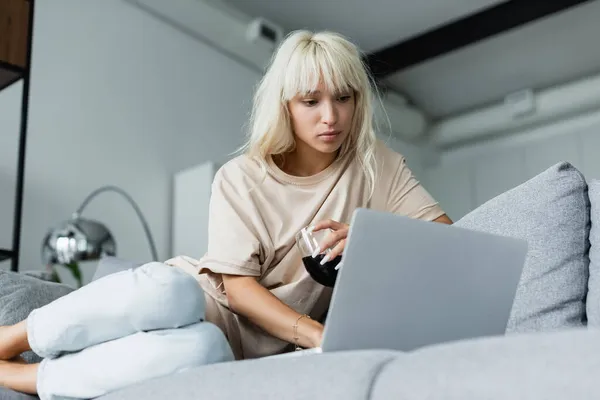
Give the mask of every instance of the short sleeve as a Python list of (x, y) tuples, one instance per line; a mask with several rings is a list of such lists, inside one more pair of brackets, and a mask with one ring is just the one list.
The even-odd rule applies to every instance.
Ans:
[(248, 196), (243, 194), (244, 188), (228, 180), (220, 170), (216, 175), (212, 185), (212, 190), (209, 209), (208, 236), (208, 248), (206, 253), (199, 261), (199, 273), (227, 274), (253, 276), (261, 276), (261, 266), (259, 260), (261, 252), (261, 247), (257, 232), (258, 216)]
[(388, 201), (388, 211), (397, 214), (406, 216), (417, 219), (432, 221), (445, 214), (445, 213), (434, 199), (415, 177), (412, 172), (406, 164), (406, 160), (401, 158), (399, 165), (390, 183), (391, 189)]

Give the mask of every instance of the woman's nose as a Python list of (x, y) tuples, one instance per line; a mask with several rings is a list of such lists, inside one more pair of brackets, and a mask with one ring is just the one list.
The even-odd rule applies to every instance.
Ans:
[(324, 102), (323, 104), (322, 119), (323, 123), (327, 124), (328, 125), (332, 125), (336, 123), (337, 121), (337, 111), (335, 107), (332, 103), (328, 102)]

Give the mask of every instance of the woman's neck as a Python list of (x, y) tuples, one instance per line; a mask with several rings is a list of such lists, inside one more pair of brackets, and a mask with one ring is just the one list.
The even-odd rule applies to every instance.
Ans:
[(320, 152), (307, 146), (302, 146), (299, 142), (295, 150), (278, 157), (275, 160), (276, 164), (287, 174), (295, 176), (306, 177), (318, 174), (330, 166), (335, 160), (337, 156), (337, 152), (329, 154)]

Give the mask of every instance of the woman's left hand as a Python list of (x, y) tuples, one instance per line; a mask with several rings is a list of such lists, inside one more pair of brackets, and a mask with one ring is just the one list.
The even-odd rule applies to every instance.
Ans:
[(315, 232), (325, 229), (331, 229), (332, 231), (320, 245), (319, 249), (313, 254), (313, 258), (315, 257), (323, 251), (328, 248), (335, 245), (330, 253), (325, 255), (325, 256), (321, 262), (322, 265), (342, 254), (346, 243), (349, 230), (349, 225), (329, 219), (327, 220), (321, 221), (314, 225), (312, 231)]

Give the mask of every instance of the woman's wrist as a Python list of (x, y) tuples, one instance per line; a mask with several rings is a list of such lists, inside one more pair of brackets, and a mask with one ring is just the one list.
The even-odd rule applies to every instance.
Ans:
[(323, 333), (323, 329), (324, 329), (323, 325), (316, 321), (315, 322), (316, 324), (312, 332), (313, 332), (311, 336), (311, 346), (312, 348), (316, 347), (320, 347), (321, 345)]
[(323, 329), (323, 325), (317, 321), (310, 319), (310, 317), (304, 315), (299, 317), (294, 328), (294, 345), (309, 348), (319, 347), (321, 344)]

